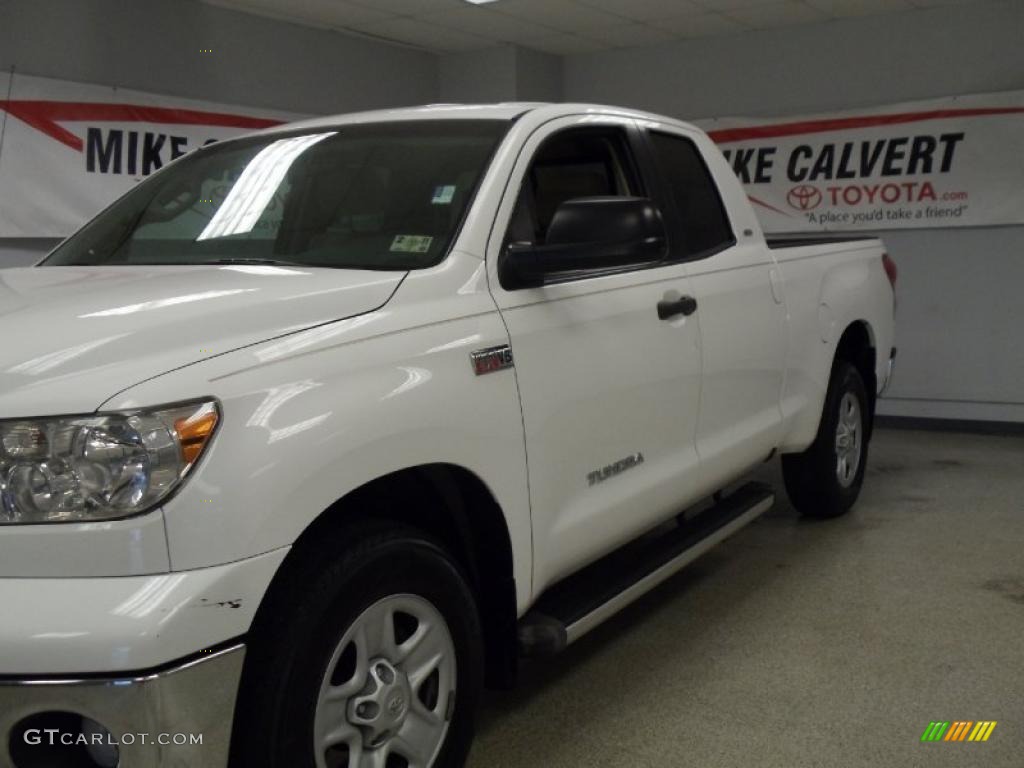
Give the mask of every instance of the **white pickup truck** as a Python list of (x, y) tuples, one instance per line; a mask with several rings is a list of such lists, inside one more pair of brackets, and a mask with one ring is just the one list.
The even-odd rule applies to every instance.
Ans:
[(768, 242), (728, 162), (701, 131), (673, 119), (616, 108), (581, 105), (506, 104), (491, 106), (436, 106), (317, 119), (219, 143), (188, 154), (137, 186), (34, 267), (0, 271), (0, 765), (35, 767), (451, 768), (465, 762), (482, 687), (511, 685), (522, 656), (555, 653), (772, 505), (772, 488), (743, 482), (744, 475), (779, 452), (790, 499), (806, 516), (831, 517), (849, 510), (861, 488), (876, 398), (892, 374), (895, 268), (876, 239)]

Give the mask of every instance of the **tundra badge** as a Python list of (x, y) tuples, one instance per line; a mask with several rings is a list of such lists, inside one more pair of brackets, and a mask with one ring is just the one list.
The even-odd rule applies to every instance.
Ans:
[(514, 366), (512, 352), (508, 344), (475, 351), (470, 354), (472, 368), (477, 376), (497, 371)]
[(602, 468), (588, 473), (587, 477), (589, 485), (593, 486), (623, 472), (641, 464), (645, 461), (642, 453), (638, 452), (636, 454), (628, 456)]

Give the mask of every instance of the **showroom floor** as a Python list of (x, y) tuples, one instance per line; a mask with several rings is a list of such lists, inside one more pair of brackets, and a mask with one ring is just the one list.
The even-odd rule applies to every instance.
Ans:
[[(864, 493), (851, 515), (837, 521), (801, 521), (783, 498), (773, 511), (557, 658), (531, 666), (516, 692), (488, 696), (470, 768), (575, 768), (601, 766), (784, 768), (839, 766), (970, 766), (974, 768), (1020, 768), (1024, 741), (1024, 439), (900, 431), (879, 431), (873, 444)], [(919, 743), (931, 720), (996, 720), (998, 724), (987, 743)], [(782, 483), (775, 465), (765, 476)]]

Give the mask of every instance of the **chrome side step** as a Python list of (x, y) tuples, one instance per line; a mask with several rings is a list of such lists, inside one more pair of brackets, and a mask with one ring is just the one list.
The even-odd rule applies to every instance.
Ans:
[(519, 624), (519, 645), (524, 656), (546, 656), (560, 651), (662, 583), (698, 557), (754, 520), (773, 506), (775, 498), (771, 485), (748, 483), (704, 511), (668, 531), (655, 532), (625, 546), (549, 589)]

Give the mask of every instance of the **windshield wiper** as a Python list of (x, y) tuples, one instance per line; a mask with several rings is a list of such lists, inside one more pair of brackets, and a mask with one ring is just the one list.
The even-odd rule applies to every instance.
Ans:
[(291, 261), (271, 258), (249, 257), (228, 257), (200, 263), (205, 264), (223, 265), (232, 264), (266, 265), (281, 266), (310, 267), (314, 265)]

